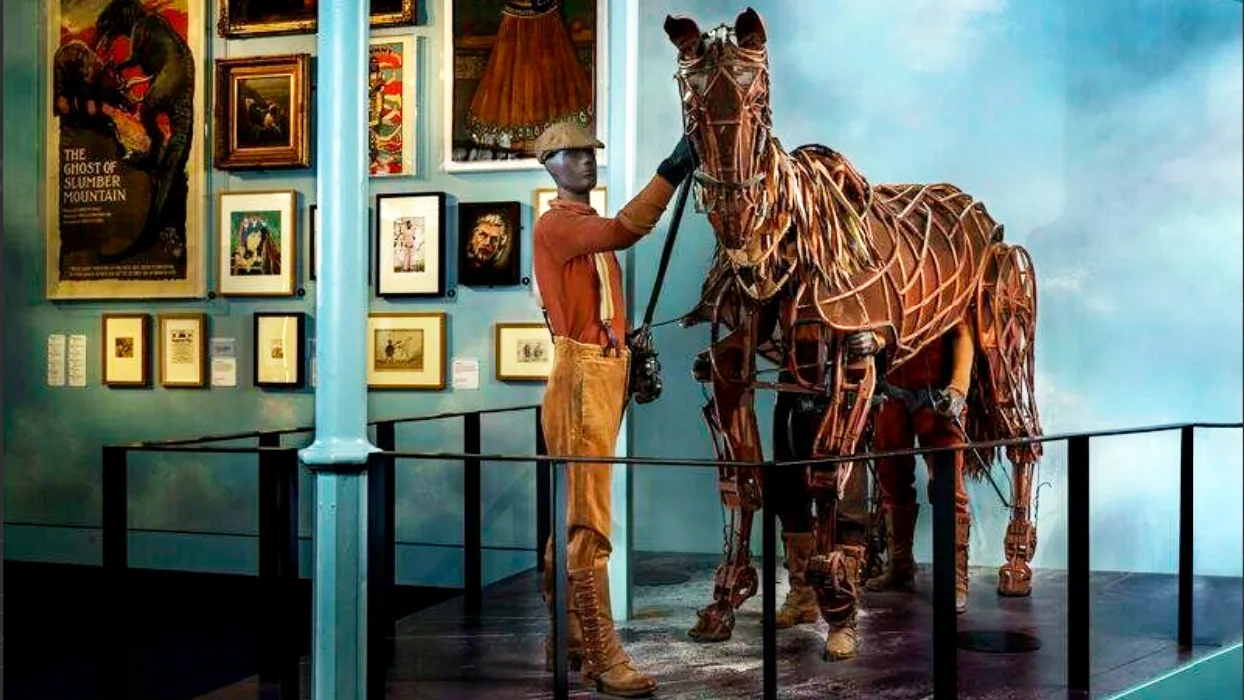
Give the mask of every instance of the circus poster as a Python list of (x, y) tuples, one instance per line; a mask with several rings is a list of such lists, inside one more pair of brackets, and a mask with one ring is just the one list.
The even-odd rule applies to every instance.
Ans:
[(374, 177), (415, 175), (417, 103), (415, 99), (418, 73), (414, 37), (373, 37), (370, 42), (368, 99), (369, 103), (369, 174)]
[[(603, 87), (606, 79), (606, 6), (604, 0), (445, 0), (445, 65), (452, 66), (452, 79), (443, 82), (446, 93), (444, 101), (444, 166), (447, 171), (539, 168), (531, 145), (547, 126), (558, 121), (575, 121), (602, 137), (603, 127), (600, 111), (606, 103)], [(602, 165), (606, 154), (602, 150), (598, 156)]]
[(49, 112), (47, 144), (46, 223), (47, 296), (52, 299), (96, 299), (201, 297), (204, 291), (202, 232), (202, 79), (201, 38), (204, 32), (203, 0), (54, 0), (50, 4), (46, 101)]

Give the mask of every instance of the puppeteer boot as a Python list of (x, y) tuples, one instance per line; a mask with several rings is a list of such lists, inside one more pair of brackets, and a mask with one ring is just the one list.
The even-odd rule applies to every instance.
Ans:
[(857, 639), (858, 579), (864, 558), (864, 546), (840, 545), (828, 556), (814, 556), (810, 562), (808, 572), (809, 581), (814, 585), (823, 616), (828, 623), (829, 627), (824, 649), (824, 658), (828, 661), (844, 660), (855, 656)]
[[(565, 589), (567, 597), (567, 656), (569, 669), (576, 672), (580, 670), (582, 661), (582, 632), (579, 617), (567, 582)], [(553, 595), (552, 542), (551, 537), (545, 549), (545, 564), (542, 577), (542, 597), (548, 608), (550, 619), (550, 630), (555, 612)], [(544, 643), (546, 670), (552, 672), (554, 668), (555, 647), (551, 632), (546, 637)]]
[(807, 566), (815, 545), (815, 535), (811, 533), (784, 533), (785, 556), (785, 568), (787, 569), (790, 588), (783, 604), (776, 614), (776, 628), (783, 629), (804, 623), (815, 623), (819, 614), (815, 591), (807, 582), (806, 573)]
[(655, 680), (633, 668), (629, 657), (622, 647), (613, 624), (610, 603), (608, 568), (603, 565), (591, 568), (571, 569), (570, 576), (572, 596), (578, 612), (583, 636), (583, 653), (582, 678), (584, 685), (594, 685), (597, 692), (623, 697), (644, 697), (652, 694), (658, 688)]
[(914, 531), (920, 506), (914, 504), (907, 506), (892, 506), (885, 509), (888, 557), (882, 573), (868, 580), (865, 586), (867, 590), (876, 592), (885, 591), (899, 591), (914, 592), (914, 580), (916, 572), (916, 566), (913, 554)]
[(956, 610), (959, 614), (966, 612), (969, 585), (968, 572), (969, 548), (971, 520), (970, 514), (956, 514)]

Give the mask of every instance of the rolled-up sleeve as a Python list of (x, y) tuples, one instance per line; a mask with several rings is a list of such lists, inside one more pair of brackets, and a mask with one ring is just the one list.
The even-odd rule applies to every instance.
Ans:
[(559, 212), (554, 215), (541, 217), (538, 232), (548, 246), (550, 252), (559, 263), (578, 256), (602, 252), (625, 250), (634, 245), (652, 230), (667, 206), (674, 189), (664, 178), (656, 176), (614, 217)]

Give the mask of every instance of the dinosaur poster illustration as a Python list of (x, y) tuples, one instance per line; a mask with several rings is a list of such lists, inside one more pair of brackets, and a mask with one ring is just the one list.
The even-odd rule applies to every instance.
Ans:
[(200, 297), (204, 293), (201, 203), (203, 199), (201, 144), (202, 80), (200, 44), (204, 31), (201, 0), (52, 0), (47, 95), (51, 117), (48, 123), (46, 202), (48, 297), (55, 299), (154, 298)]

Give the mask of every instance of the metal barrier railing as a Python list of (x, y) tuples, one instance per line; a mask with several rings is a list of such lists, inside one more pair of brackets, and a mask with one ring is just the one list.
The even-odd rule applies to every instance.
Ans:
[[(464, 469), (465, 600), (468, 610), (478, 610), (483, 591), (480, 495), (480, 467), (483, 461), (535, 463), (537, 467), (537, 567), (543, 569), (542, 545), (553, 536), (553, 568), (565, 567), (566, 525), (566, 465), (579, 462), (602, 462), (601, 458), (546, 454), (539, 405), (376, 421), (378, 451), (368, 461), (369, 636), (369, 674), (383, 698), (383, 669), (387, 667), (394, 622), (385, 613), (394, 583), (394, 468), (397, 459), (461, 461)], [(1089, 579), (1090, 439), (1175, 431), (1181, 432), (1177, 643), (1183, 649), (1192, 647), (1193, 571), (1193, 477), (1195, 429), (1244, 429), (1244, 422), (1193, 422), (991, 441), (946, 448), (917, 448), (822, 459), (732, 463), (766, 470), (832, 464), (904, 455), (932, 456), (931, 498), (933, 509), (933, 696), (938, 699), (958, 696), (955, 590), (954, 451), (1037, 443), (1067, 442), (1068, 503), (1067, 682), (1069, 694), (1088, 696), (1091, 684), (1091, 621)], [(119, 591), (124, 589), (123, 573), (127, 565), (126, 471), (129, 452), (257, 453), (259, 457), (260, 500), (260, 576), (265, 594), (273, 597), (273, 612), (283, 623), (272, 629), (289, 630), (288, 586), (298, 577), (297, 448), (281, 446), (280, 436), (303, 431), (298, 429), (103, 447), (103, 564)], [(763, 698), (777, 698), (776, 596), (777, 528), (772, 489), (765, 489), (762, 516)], [(535, 411), (536, 453), (532, 455), (482, 454), (480, 418), (487, 413)], [(413, 452), (395, 450), (396, 423), (460, 418), (464, 420), (463, 452)], [(554, 575), (554, 698), (569, 698), (566, 646), (566, 580)], [(282, 697), (291, 683), (297, 698), (298, 656), (289, 657), (287, 639), (260, 645), (260, 678), (280, 683)], [(637, 466), (711, 468), (727, 464), (718, 460), (615, 457), (606, 461)], [(257, 447), (206, 446), (202, 443), (236, 439), (257, 436)], [(119, 676), (110, 676), (110, 683), (125, 683), (123, 664)]]

